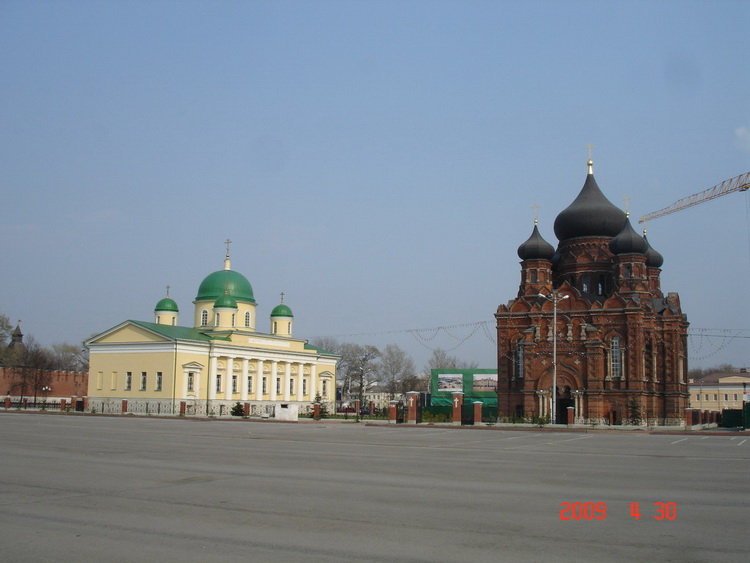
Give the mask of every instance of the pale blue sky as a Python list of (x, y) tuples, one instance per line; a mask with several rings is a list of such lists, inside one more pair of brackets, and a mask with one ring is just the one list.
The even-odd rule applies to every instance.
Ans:
[[(186, 325), (192, 320), (192, 300), (204, 275), (223, 267), (224, 239), (232, 238), (232, 266), (250, 279), (259, 305), (260, 331), (283, 290), (296, 318), (295, 336), (345, 335), (340, 339), (382, 345), (393, 342), (408, 350), (422, 367), (433, 345), (451, 349), (475, 328), (458, 327), (423, 344), (405, 330), (490, 321), (498, 305), (515, 297), (520, 276), (516, 249), (531, 233), (535, 203), (542, 235), (554, 245), (553, 218), (575, 198), (586, 176), (587, 144), (593, 143), (597, 183), (613, 203), (622, 206), (627, 195), (634, 219), (750, 169), (750, 2), (272, 1), (0, 2), (0, 257), (0, 310), (44, 344), (76, 342), (129, 318), (149, 320), (168, 283)], [(747, 291), (750, 269), (748, 195), (736, 193), (650, 223), (648, 240), (664, 257), (662, 290), (679, 292), (692, 329), (729, 329), (749, 337)], [(694, 338), (691, 366), (748, 365), (747, 338)], [(450, 353), (494, 368), (497, 353), (483, 329)]]

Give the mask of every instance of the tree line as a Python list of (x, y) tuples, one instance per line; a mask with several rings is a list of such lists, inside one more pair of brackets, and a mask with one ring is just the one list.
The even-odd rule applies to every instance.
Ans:
[(311, 340), (311, 345), (341, 356), (337, 366), (337, 380), (344, 400), (360, 400), (360, 405), (364, 405), (363, 396), (377, 385), (392, 398), (410, 391), (428, 392), (431, 369), (473, 369), (478, 367), (477, 362), (465, 362), (441, 349), (435, 349), (422, 370), (417, 370), (415, 363), (409, 354), (396, 344), (389, 344), (380, 349), (375, 346), (343, 342), (331, 337)]
[(55, 344), (50, 347), (45, 347), (36, 341), (33, 336), (23, 336), (22, 345), (11, 346), (14, 330), (7, 315), (0, 314), (0, 366), (12, 370), (13, 377), (6, 392), (23, 397), (30, 396), (36, 401), (37, 397), (44, 394), (44, 389), (50, 385), (52, 376), (51, 372), (55, 370), (88, 372), (88, 354), (82, 347), (65, 343)]

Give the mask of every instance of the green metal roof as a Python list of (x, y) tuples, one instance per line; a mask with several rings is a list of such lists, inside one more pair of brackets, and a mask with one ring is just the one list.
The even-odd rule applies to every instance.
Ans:
[(237, 300), (230, 295), (226, 294), (221, 296), (215, 301), (214, 306), (216, 308), (227, 308), (236, 309), (238, 308), (237, 304)]
[(290, 308), (286, 305), (282, 303), (276, 306), (272, 311), (270, 317), (293, 317), (293, 314)]
[(173, 299), (167, 297), (160, 300), (155, 307), (155, 311), (179, 312), (178, 307), (176, 303)]
[(241, 274), (232, 270), (219, 270), (208, 275), (202, 282), (199, 287), (195, 301), (215, 301), (226, 293), (238, 301), (255, 303), (253, 291), (252, 287), (248, 280)]

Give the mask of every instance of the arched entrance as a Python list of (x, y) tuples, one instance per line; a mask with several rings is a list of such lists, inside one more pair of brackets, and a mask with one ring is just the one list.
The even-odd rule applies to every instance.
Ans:
[(563, 382), (563, 386), (557, 385), (556, 410), (556, 422), (559, 424), (568, 424), (568, 407), (575, 407), (572, 391), (571, 387)]

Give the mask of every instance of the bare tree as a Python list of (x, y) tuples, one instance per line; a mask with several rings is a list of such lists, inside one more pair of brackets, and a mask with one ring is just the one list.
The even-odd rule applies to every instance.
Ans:
[(432, 369), (474, 369), (478, 368), (478, 364), (475, 362), (467, 362), (460, 360), (455, 356), (451, 356), (443, 349), (438, 348), (433, 350), (433, 352), (425, 367), (425, 371), (428, 375)]
[(20, 353), (15, 368), (15, 378), (11, 384), (11, 391), (23, 398), (28, 395), (33, 395), (35, 403), (37, 398), (51, 382), (53, 362), (49, 351), (36, 342), (32, 337), (28, 337), (24, 343), (24, 348)]
[(88, 351), (80, 347), (65, 343), (60, 343), (52, 345), (51, 357), (54, 369), (70, 371), (88, 371)]
[(380, 352), (375, 346), (346, 343), (342, 347), (342, 370), (344, 378), (344, 384), (342, 388), (342, 397), (345, 389), (348, 397), (358, 397), (361, 407), (363, 404), (364, 394), (376, 380), (376, 376), (378, 372), (377, 360), (380, 356)]
[(383, 385), (392, 400), (397, 393), (403, 392), (403, 387), (402, 382), (410, 378), (414, 378), (415, 366), (413, 360), (405, 351), (395, 344), (389, 344), (384, 348), (380, 357), (378, 373), (379, 373)]

